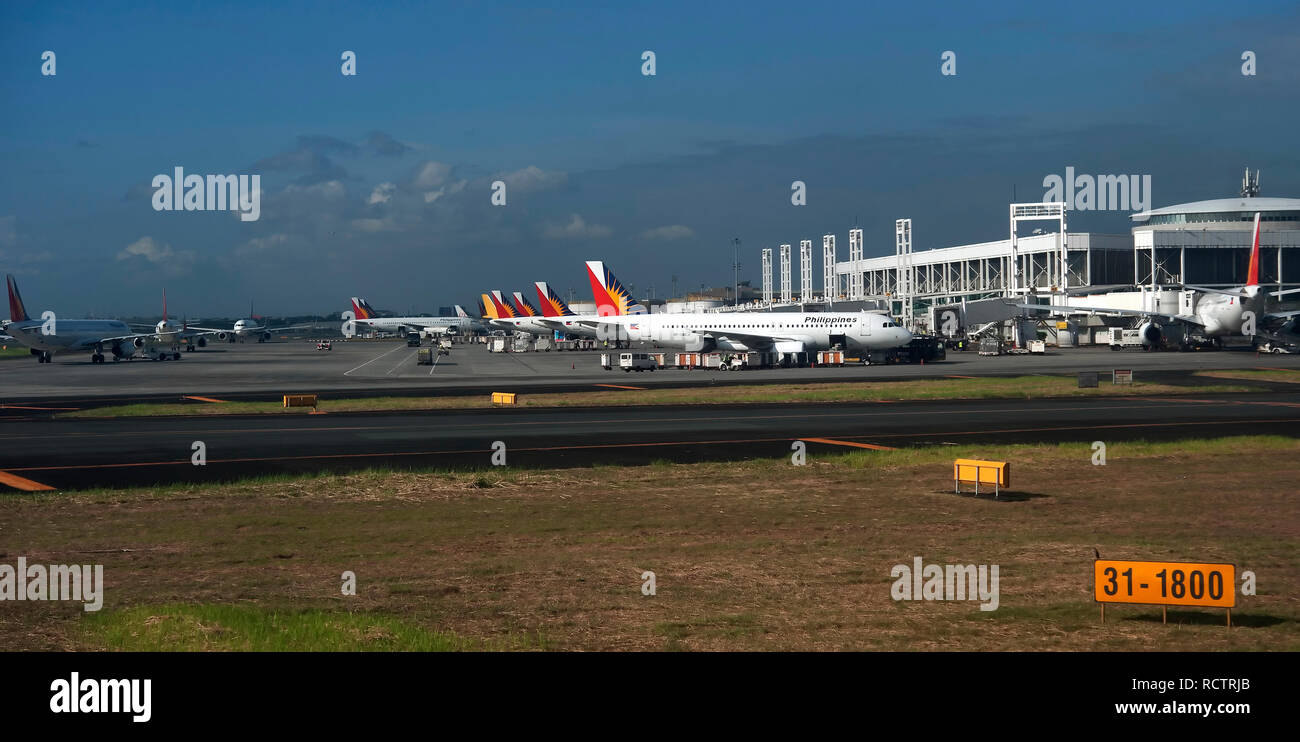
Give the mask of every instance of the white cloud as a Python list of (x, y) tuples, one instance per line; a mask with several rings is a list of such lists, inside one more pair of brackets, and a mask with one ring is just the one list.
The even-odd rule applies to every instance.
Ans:
[(11, 247), (15, 245), (17, 240), (16, 235), (16, 217), (12, 215), (0, 217), (0, 246), (7, 247)]
[(278, 233), (265, 237), (261, 237), (250, 239), (244, 246), (251, 250), (258, 251), (285, 244), (288, 240), (288, 235), (282, 233)]
[(544, 235), (551, 239), (585, 239), (604, 238), (612, 235), (612, 230), (607, 227), (593, 224), (588, 225), (580, 215), (573, 214), (569, 222), (563, 226), (548, 225), (544, 230)]
[(173, 256), (173, 251), (170, 245), (157, 243), (152, 237), (145, 236), (118, 252), (116, 257), (118, 261), (128, 260), (134, 257), (140, 256), (152, 263), (157, 263), (165, 261)]
[(641, 239), (650, 240), (674, 240), (692, 237), (696, 234), (690, 227), (683, 225), (668, 225), (644, 231), (639, 235)]
[(422, 166), (414, 179), (413, 183), (417, 189), (433, 189), (446, 183), (452, 169), (450, 165), (433, 161), (429, 161)]
[(508, 191), (515, 190), (526, 192), (532, 190), (538, 190), (561, 185), (566, 181), (567, 175), (562, 172), (546, 172), (535, 166), (529, 166), (523, 169), (500, 175), (495, 176), (493, 180), (503, 180), (506, 184)]
[(396, 186), (390, 182), (384, 182), (376, 186), (372, 192), (367, 202), (371, 205), (382, 203), (387, 203), (391, 198)]

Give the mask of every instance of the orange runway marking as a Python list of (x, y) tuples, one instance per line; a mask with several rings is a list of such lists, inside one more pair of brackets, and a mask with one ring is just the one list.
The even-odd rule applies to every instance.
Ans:
[(898, 450), (897, 448), (867, 443), (861, 443), (820, 438), (804, 438), (805, 441), (836, 445), (865, 448), (876, 450)]
[(30, 406), (8, 405), (0, 405), (0, 409), (38, 410), (43, 410), (56, 411), (67, 410), (74, 411), (81, 408), (69, 407), (46, 407)]
[(203, 402), (216, 403), (224, 403), (228, 400), (222, 400), (218, 399), (199, 396), (187, 396), (182, 396), (182, 399), (187, 399), (199, 401)]
[(595, 386), (631, 390), (645, 390), (645, 388), (640, 387), (628, 386), (624, 386), (608, 384), (595, 384)]
[(4, 484), (23, 491), (53, 491), (55, 488), (49, 486), (41, 483), (11, 474), (5, 471), (0, 471), (0, 483)]

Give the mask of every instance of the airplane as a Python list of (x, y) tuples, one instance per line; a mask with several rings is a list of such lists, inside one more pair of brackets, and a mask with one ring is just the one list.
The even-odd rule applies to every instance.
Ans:
[[(1249, 259), (1247, 281), (1244, 286), (1222, 289), (1184, 285), (1183, 288), (1196, 293), (1193, 312), (1189, 314), (1174, 315), (1151, 311), (1065, 305), (1018, 304), (1019, 309), (1049, 311), (1062, 314), (1095, 313), (1142, 318), (1138, 328), (1143, 347), (1151, 348), (1160, 345), (1164, 336), (1160, 323), (1180, 323), (1192, 334), (1211, 339), (1221, 348), (1224, 336), (1261, 336), (1277, 340), (1277, 336), (1264, 330), (1266, 324), (1300, 315), (1300, 311), (1278, 312), (1265, 312), (1266, 297), (1283, 295), (1300, 292), (1300, 288), (1265, 293), (1259, 283), (1259, 251), (1261, 214), (1257, 212), (1255, 216), (1252, 247)], [(1247, 312), (1255, 324), (1253, 328), (1247, 328)]]
[[(216, 331), (204, 331), (189, 328), (187, 322), (168, 319), (167, 301), (165, 288), (162, 295), (163, 301), (163, 308), (162, 317), (158, 323), (148, 326), (153, 328), (155, 335), (159, 336), (159, 342), (163, 342), (162, 336), (171, 337), (170, 347), (174, 357), (179, 360), (178, 348), (183, 344), (186, 351), (194, 351), (198, 347), (206, 347), (207, 341), (207, 336), (220, 334)], [(145, 326), (132, 323), (135, 328)]]
[(612, 335), (614, 330), (634, 341), (653, 341), (665, 347), (679, 347), (688, 352), (733, 351), (757, 351), (787, 354), (842, 348), (848, 350), (882, 350), (900, 347), (912, 341), (912, 334), (887, 315), (859, 312), (815, 312), (797, 313), (775, 312), (687, 313), (611, 316), (600, 318), (602, 332)]
[(534, 282), (543, 316), (540, 321), (547, 327), (567, 334), (594, 338), (597, 334), (595, 323), (599, 318), (593, 315), (578, 315), (544, 282)]
[(217, 339), (230, 342), (243, 341), (250, 337), (256, 337), (259, 343), (265, 342), (271, 339), (274, 332), (306, 328), (313, 325), (307, 324), (277, 327), (273, 328), (261, 324), (261, 318), (254, 315), (250, 303), (250, 316), (236, 321), (231, 329), (217, 328), (207, 328), (194, 326), (188, 329), (196, 330), (214, 335)]
[[(90, 350), (92, 363), (105, 363), (106, 352), (111, 353), (115, 362), (125, 358), (131, 358), (148, 345), (161, 341), (163, 337), (173, 335), (172, 331), (144, 333), (133, 333), (126, 323), (118, 320), (80, 319), (59, 319), (52, 314), (48, 322), (44, 319), (31, 319), (27, 312), (15, 279), (11, 274), (7, 278), (10, 319), (0, 324), (0, 329), (13, 336), (14, 340), (30, 348), (39, 363), (51, 363), (55, 354)], [(155, 359), (165, 361), (166, 354), (159, 352)], [(179, 353), (175, 353), (174, 358), (179, 359)]]
[(414, 331), (426, 336), (453, 334), (473, 331), (481, 327), (480, 323), (468, 315), (460, 305), (455, 306), (457, 317), (433, 317), (429, 316), (411, 317), (378, 317), (372, 306), (364, 299), (353, 297), (352, 301), (354, 318), (353, 322), (379, 330), (401, 332)]

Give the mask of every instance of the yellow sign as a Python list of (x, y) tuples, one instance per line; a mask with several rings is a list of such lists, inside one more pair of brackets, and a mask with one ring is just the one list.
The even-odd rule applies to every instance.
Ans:
[(492, 404), (511, 405), (516, 405), (516, 393), (512, 393), (492, 392)]
[(317, 406), (317, 395), (309, 395), (304, 394), (300, 395), (283, 395), (283, 406), (286, 408), (290, 407), (309, 406), (313, 408)]
[(1097, 560), (1094, 564), (1094, 595), (1096, 602), (1193, 606), (1231, 608), (1235, 606), (1235, 565), (1227, 564)]
[(970, 483), (993, 484), (1004, 488), (1009, 486), (1009, 462), (963, 459), (957, 459), (954, 463), (954, 480), (961, 483)]

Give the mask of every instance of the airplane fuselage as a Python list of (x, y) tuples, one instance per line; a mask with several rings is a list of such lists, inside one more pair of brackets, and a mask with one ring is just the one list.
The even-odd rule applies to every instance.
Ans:
[(804, 352), (830, 349), (836, 346), (847, 349), (872, 350), (895, 348), (909, 343), (913, 336), (888, 316), (871, 313), (797, 313), (753, 312), (749, 313), (715, 313), (657, 314), (602, 318), (605, 322), (614, 321), (625, 331), (627, 339), (635, 341), (652, 341), (667, 347), (680, 347), (689, 351), (710, 350)]

